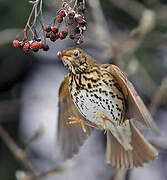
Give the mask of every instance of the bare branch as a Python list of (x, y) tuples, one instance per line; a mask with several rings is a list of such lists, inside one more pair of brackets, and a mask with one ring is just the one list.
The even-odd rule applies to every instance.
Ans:
[(162, 100), (166, 94), (167, 90), (167, 75), (162, 81), (160, 86), (153, 97), (149, 108), (151, 113), (154, 114), (155, 114), (158, 107), (162, 101)]
[(0, 125), (0, 136), (4, 142), (8, 147), (15, 157), (24, 167), (33, 178), (35, 180), (37, 179), (35, 174), (30, 165), (29, 166), (29, 162), (27, 161), (25, 152), (20, 148), (17, 145), (14, 141), (9, 135), (5, 129)]

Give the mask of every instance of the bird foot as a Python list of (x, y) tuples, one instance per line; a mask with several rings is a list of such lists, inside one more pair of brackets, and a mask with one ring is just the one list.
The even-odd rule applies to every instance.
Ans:
[(72, 121), (67, 122), (67, 124), (80, 124), (82, 129), (85, 134), (86, 132), (86, 130), (85, 125), (98, 129), (99, 129), (101, 128), (97, 125), (92, 124), (85, 121), (77, 118), (75, 117), (70, 117), (68, 118)]
[(106, 121), (108, 121), (112, 123), (114, 127), (117, 127), (116, 123), (111, 120), (106, 116), (102, 113), (98, 112), (94, 113), (99, 116), (94, 117), (97, 119), (102, 119), (103, 121), (103, 128), (106, 129)]

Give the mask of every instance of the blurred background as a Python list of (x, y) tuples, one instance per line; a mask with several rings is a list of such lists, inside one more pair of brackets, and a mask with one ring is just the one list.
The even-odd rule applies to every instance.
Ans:
[[(31, 178), (27, 172), (34, 173), (42, 177), (39, 179), (48, 180), (56, 179), (63, 180), (69, 180), (73, 179), (82, 180), (109, 180), (113, 179), (122, 180), (128, 179), (133, 180), (143, 179), (152, 180), (165, 180), (167, 176), (167, 120), (167, 97), (166, 93), (167, 89), (167, 0), (96, 0), (86, 1), (86, 11), (85, 15), (88, 25), (83, 44), (79, 46), (95, 58), (102, 63), (113, 63), (117, 65), (127, 74), (129, 78), (134, 84), (138, 92), (151, 112), (160, 129), (161, 136), (157, 137), (151, 133), (145, 131), (144, 134), (150, 141), (160, 152), (158, 159), (140, 168), (129, 170), (117, 170), (113, 168), (105, 163), (105, 139), (104, 132), (95, 131), (84, 144), (81, 148), (80, 153), (70, 160), (63, 162), (59, 161), (61, 155), (56, 153), (56, 139), (57, 123), (58, 101), (58, 90), (61, 82), (67, 72), (65, 68), (57, 57), (57, 52), (68, 47), (75, 46), (74, 42), (68, 39), (63, 41), (59, 40), (54, 43), (48, 41), (50, 51), (40, 51), (36, 53), (31, 52), (27, 53), (20, 48), (13, 48), (12, 41), (16, 38), (16, 34), (23, 30), (31, 10), (32, 6), (27, 0), (0, 0), (0, 15), (1, 19), (0, 30), (0, 179), (7, 180), (30, 180)], [(62, 1), (54, 0), (43, 0), (43, 7), (44, 25), (50, 23), (55, 16), (57, 11), (62, 5)], [(13, 146), (12, 152), (8, 147), (10, 143)], [(14, 156), (13, 151), (17, 152)]]

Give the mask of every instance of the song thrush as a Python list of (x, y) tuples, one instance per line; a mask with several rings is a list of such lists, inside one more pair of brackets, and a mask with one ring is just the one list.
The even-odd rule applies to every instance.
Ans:
[(73, 154), (78, 152), (80, 147), (94, 128), (99, 129), (105, 129), (107, 136), (106, 159), (107, 162), (118, 168), (129, 168), (141, 166), (145, 163), (156, 158), (158, 154), (157, 150), (149, 143), (134, 125), (133, 120), (137, 120), (148, 126), (155, 131), (158, 131), (157, 127), (143, 102), (135, 90), (132, 84), (117, 66), (108, 64), (101, 64), (87, 54), (83, 50), (74, 47), (58, 52), (58, 56), (62, 58), (63, 64), (67, 67), (69, 71), (61, 85), (59, 92), (59, 113), (58, 138), (62, 151), (64, 154), (65, 158), (71, 157)]

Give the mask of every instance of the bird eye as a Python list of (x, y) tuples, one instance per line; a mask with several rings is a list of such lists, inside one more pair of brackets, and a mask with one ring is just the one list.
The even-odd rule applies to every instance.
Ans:
[(77, 57), (79, 54), (79, 52), (78, 51), (74, 51), (73, 55)]

